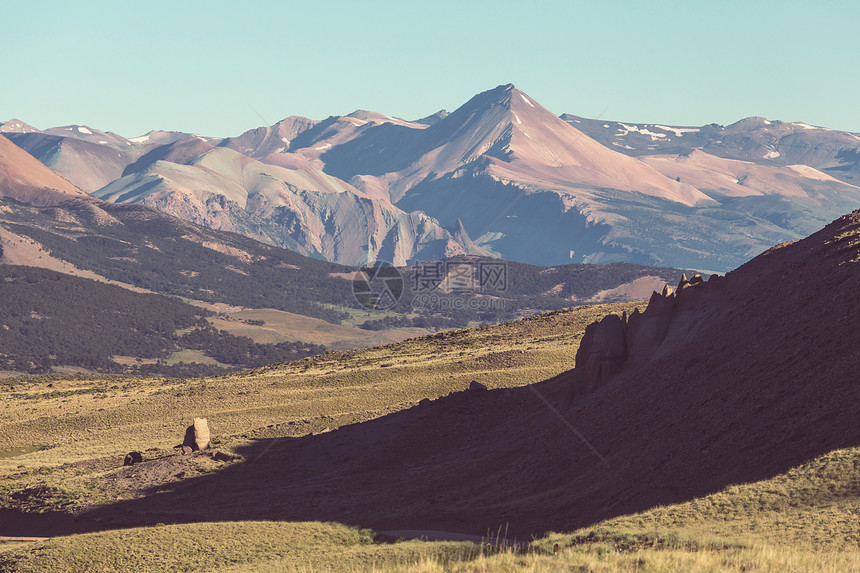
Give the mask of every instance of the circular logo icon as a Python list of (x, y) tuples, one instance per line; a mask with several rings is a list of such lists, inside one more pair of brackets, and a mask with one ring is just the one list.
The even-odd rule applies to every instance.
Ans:
[(353, 293), (356, 300), (361, 306), (369, 310), (387, 310), (393, 307), (400, 299), (403, 293), (403, 280), (399, 270), (388, 262), (378, 261), (371, 266), (360, 269), (356, 272), (353, 282)]

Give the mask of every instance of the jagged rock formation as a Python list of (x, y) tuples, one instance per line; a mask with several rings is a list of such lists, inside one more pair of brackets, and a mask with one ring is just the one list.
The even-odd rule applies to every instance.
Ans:
[[(676, 320), (681, 311), (693, 310), (698, 306), (697, 302), (707, 286), (718, 281), (719, 275), (712, 275), (708, 283), (698, 274), (689, 279), (683, 274), (676, 290), (666, 285), (661, 293), (654, 292), (645, 311), (641, 313), (637, 309), (630, 316), (611, 314), (587, 327), (576, 355), (576, 374), (573, 391), (575, 397), (581, 397), (589, 394), (606, 383), (619, 373), (630, 366), (643, 364), (663, 350), (664, 343), (670, 338), (669, 349), (675, 345), (670, 342), (689, 334), (690, 328), (702, 321), (690, 316), (698, 313), (685, 312), (682, 320)], [(670, 326), (676, 327), (669, 338)]]

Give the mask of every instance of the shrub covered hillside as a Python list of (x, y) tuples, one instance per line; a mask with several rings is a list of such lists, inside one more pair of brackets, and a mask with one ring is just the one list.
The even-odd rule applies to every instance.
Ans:
[[(240, 235), (203, 228), (174, 218), (147, 207), (105, 204), (98, 208), (84, 202), (68, 202), (61, 207), (41, 208), (24, 206), (8, 201), (0, 201), (5, 209), (0, 216), (0, 221), (7, 230), (37, 242), (57, 258), (110, 279), (161, 293), (205, 301), (259, 308), (275, 308), (336, 323), (346, 317), (345, 313), (323, 305), (355, 306), (350, 281), (330, 277), (332, 273), (347, 272), (349, 268), (310, 258), (282, 249), (272, 247)], [(102, 219), (93, 219), (94, 210)]]
[[(303, 357), (324, 350), (322, 346), (299, 343), (256, 345), (249, 339), (213, 330), (204, 318), (212, 313), (172, 297), (134, 292), (120, 287), (43, 269), (0, 264), (0, 369), (33, 372), (47, 372), (54, 366), (77, 366), (97, 371), (114, 372), (128, 370), (112, 359), (117, 356), (145, 359), (153, 363), (136, 366), (135, 370), (180, 374), (223, 372), (223, 367), (170, 366), (162, 362), (182, 348), (198, 350), (224, 365), (254, 366)], [(181, 336), (176, 333), (180, 330), (187, 330)]]

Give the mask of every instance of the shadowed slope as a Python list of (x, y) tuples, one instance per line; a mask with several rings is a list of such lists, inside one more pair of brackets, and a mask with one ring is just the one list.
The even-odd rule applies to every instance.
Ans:
[(585, 398), (564, 406), (576, 371), (531, 387), (458, 393), (415, 408), (322, 435), (259, 442), (243, 452), (246, 460), (211, 475), (152, 489), (145, 498), (94, 511), (90, 516), (116, 524), (238, 519), (333, 520), (384, 529), (433, 529), (481, 534), (505, 524), (514, 535), (574, 528), (606, 518), (705, 495), (729, 484), (764, 479), (828, 451), (860, 444), (856, 415), (860, 304), (860, 212), (853, 212), (801, 242), (774, 248), (714, 284), (707, 284), (685, 300), (698, 306), (682, 338), (673, 338), (674, 347), (635, 370), (629, 370)]

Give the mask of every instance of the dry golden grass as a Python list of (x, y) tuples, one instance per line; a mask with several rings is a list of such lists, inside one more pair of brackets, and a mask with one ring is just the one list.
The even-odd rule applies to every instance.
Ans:
[(609, 312), (630, 311), (636, 303), (575, 308), (495, 326), (446, 332), (380, 347), (331, 353), (290, 363), (208, 379), (172, 379), (116, 377), (60, 379), (35, 377), (0, 386), (0, 449), (37, 446), (46, 448), (17, 457), (0, 459), (0, 476), (9, 490), (33, 480), (31, 472), (40, 471), (39, 482), (49, 486), (79, 489), (85, 477), (62, 465), (105, 456), (121, 456), (130, 450), (167, 449), (181, 442), (186, 427), (194, 417), (206, 417), (215, 436), (237, 446), (254, 437), (293, 436), (378, 417), (467, 387), (475, 379), (491, 388), (519, 386), (539, 382), (572, 368), (579, 340), (586, 325)]
[[(860, 571), (860, 552), (839, 552), (786, 549), (769, 546), (752, 546), (713, 551), (692, 551), (681, 549), (649, 550), (632, 553), (625, 553), (606, 550), (563, 552), (558, 555), (520, 554), (510, 551), (499, 554), (482, 555), (474, 559), (453, 563), (444, 563), (431, 556), (416, 561), (377, 566), (373, 571), (384, 572), (405, 571), (430, 573), (445, 572), (465, 573), (470, 572), (546, 572), (579, 571), (594, 573), (615, 572), (673, 572), (706, 573), (727, 572), (798, 573), (812, 572), (829, 573), (846, 573)], [(293, 569), (285, 567), (269, 571), (288, 571)]]
[[(224, 313), (227, 318), (215, 317), (207, 319), (214, 327), (231, 333), (238, 336), (246, 336), (259, 343), (274, 343), (299, 341), (323, 345), (334, 350), (340, 350), (386, 344), (425, 334), (428, 330), (416, 328), (405, 328), (374, 332), (355, 327), (366, 320), (381, 318), (381, 313), (353, 311), (353, 317), (343, 325), (336, 325), (322, 320), (273, 309), (244, 309)], [(263, 320), (264, 324), (258, 325), (246, 322)]]
[[(860, 571), (860, 448), (835, 451), (767, 481), (734, 486), (698, 500), (619, 517), (573, 532), (551, 534), (532, 543), (526, 550), (462, 542), (376, 542), (370, 532), (337, 524), (256, 522), (194, 523), (74, 535), (37, 542), (0, 543), (0, 571), (180, 571), (191, 570), (260, 571), (751, 571)], [(474, 379), (496, 389), (539, 382), (571, 368), (584, 326), (608, 312), (631, 311), (631, 304), (571, 309), (503, 325), (444, 333), (381, 347), (333, 353), (287, 364), (203, 380), (113, 378), (19, 379), (0, 387), (0, 492), (38, 485), (56, 489), (41, 508), (74, 512), (78, 504), (108, 502), (94, 497), (89, 485), (92, 477), (116, 471), (116, 463), (88, 466), (86, 460), (156, 447), (147, 456), (157, 456), (181, 440), (185, 428), (194, 416), (206, 416), (222, 449), (237, 448), (254, 438), (304, 434), (386, 414), (464, 388)], [(217, 465), (203, 457), (189, 461), (188, 476), (215, 471)]]

